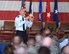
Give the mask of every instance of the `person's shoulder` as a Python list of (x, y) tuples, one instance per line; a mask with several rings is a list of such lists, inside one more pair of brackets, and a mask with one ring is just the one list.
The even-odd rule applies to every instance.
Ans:
[(19, 19), (19, 15), (15, 17), (15, 20)]
[(19, 15), (17, 16), (16, 16), (15, 20), (20, 20), (21, 16)]
[(21, 16), (19, 15), (17, 16), (15, 17), (18, 18)]
[(21, 18), (23, 16), (19, 15), (17, 16), (15, 17), (17, 18)]
[(16, 17), (19, 18), (19, 15)]

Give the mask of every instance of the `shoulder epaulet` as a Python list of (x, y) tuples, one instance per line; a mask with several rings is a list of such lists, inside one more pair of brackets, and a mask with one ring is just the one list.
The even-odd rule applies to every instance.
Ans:
[(19, 18), (19, 15), (16, 17)]

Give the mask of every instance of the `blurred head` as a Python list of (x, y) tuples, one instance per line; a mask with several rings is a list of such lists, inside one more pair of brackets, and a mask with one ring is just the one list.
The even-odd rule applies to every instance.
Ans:
[(14, 47), (11, 45), (9, 45), (5, 47), (4, 53), (7, 54), (14, 54)]
[(40, 47), (38, 51), (38, 54), (50, 54), (50, 49), (46, 47)]
[(21, 43), (22, 42), (22, 38), (19, 36), (14, 36), (12, 41), (14, 45), (17, 45)]
[(61, 53), (64, 54), (69, 54), (69, 45), (64, 46), (61, 50)]
[(52, 46), (53, 40), (51, 37), (47, 36), (48, 37), (44, 37), (42, 41), (42, 46), (44, 46), (50, 48)]
[(21, 7), (20, 12), (19, 10), (20, 15), (24, 16), (26, 13), (26, 9), (23, 7)]
[(25, 52), (25, 48), (21, 47), (16, 51), (16, 54), (25, 54), (26, 50)]
[(43, 36), (49, 36), (51, 33), (50, 28), (49, 30), (48, 28), (43, 31)]
[(36, 42), (35, 38), (31, 37), (29, 38), (27, 44), (28, 42), (28, 46), (34, 46)]
[(37, 34), (35, 38), (36, 40), (36, 42), (38, 42), (42, 41), (42, 36), (39, 34)]
[(50, 28), (51, 34), (54, 30), (54, 29), (52, 26), (48, 27), (49, 30)]

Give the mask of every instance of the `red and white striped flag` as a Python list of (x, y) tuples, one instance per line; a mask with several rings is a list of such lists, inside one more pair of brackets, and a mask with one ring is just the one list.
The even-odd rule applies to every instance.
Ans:
[(46, 9), (46, 20), (47, 22), (51, 21), (51, 17), (49, 16), (51, 16), (50, 11), (50, 0), (47, 0)]
[[(21, 2), (22, 4), (21, 0), (0, 0), (0, 20), (14, 20), (15, 18), (19, 13), (18, 11), (19, 11), (21, 7)], [(59, 21), (64, 21), (69, 22), (69, 0), (58, 0), (58, 15)], [(33, 8), (33, 10), (34, 14), (33, 12), (34, 16), (34, 21), (38, 21), (39, 15), (38, 16), (39, 12), (39, 9), (38, 11), (39, 7), (39, 0), (32, 0)], [(42, 0), (42, 14), (43, 22), (45, 20), (46, 16), (46, 6), (47, 0)], [(50, 17), (52, 20), (53, 16), (54, 2), (54, 0), (50, 0), (50, 11), (51, 15)], [(29, 11), (29, 6), (30, 2), (29, 1), (31, 0), (26, 0), (25, 2), (26, 10)]]

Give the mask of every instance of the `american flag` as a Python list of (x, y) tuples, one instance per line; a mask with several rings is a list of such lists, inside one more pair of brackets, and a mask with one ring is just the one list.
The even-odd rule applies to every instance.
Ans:
[[(18, 11), (20, 10), (22, 2), (21, 0), (0, 0), (0, 20), (14, 20), (15, 18), (19, 13)], [(59, 21), (67, 21), (65, 22), (69, 21), (69, 0), (58, 0), (58, 13)], [(39, 15), (38, 16), (39, 12), (38, 14), (39, 10), (39, 0), (33, 0), (33, 8), (34, 14), (33, 12), (34, 16), (34, 19), (35, 17), (34, 21), (38, 21)], [(46, 1), (48, 0), (42, 0), (42, 13), (43, 17), (42, 15), (43, 21), (46, 17)], [(50, 0), (51, 12), (51, 20), (53, 18), (53, 14), (54, 4), (54, 0)], [(30, 4), (29, 0), (26, 0), (25, 3), (27, 12), (28, 10), (29, 12), (29, 4)]]

